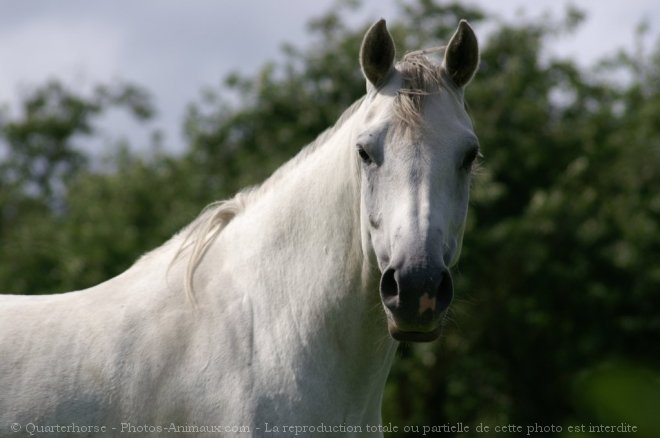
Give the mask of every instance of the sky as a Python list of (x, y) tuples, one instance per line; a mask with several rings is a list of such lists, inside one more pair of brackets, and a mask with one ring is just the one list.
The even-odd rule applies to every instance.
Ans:
[[(286, 42), (303, 47), (308, 40), (306, 26), (309, 20), (330, 10), (336, 0), (288, 0), (284, 2), (260, 0), (142, 0), (133, 2), (113, 0), (64, 0), (55, 2), (50, 0), (0, 0), (0, 104), (12, 111), (22, 95), (51, 78), (57, 78), (77, 89), (91, 89), (95, 84), (126, 80), (144, 86), (152, 93), (158, 116), (146, 129), (117, 114), (107, 117), (101, 130), (108, 140), (125, 137), (135, 144), (146, 143), (148, 130), (163, 130), (165, 147), (175, 152), (185, 149), (181, 126), (187, 104), (198, 99), (204, 87), (218, 87), (229, 72), (252, 73), (267, 61), (280, 59), (282, 44)], [(553, 53), (572, 57), (585, 67), (620, 47), (632, 47), (635, 28), (643, 19), (648, 22), (651, 43), (660, 35), (660, 7), (656, 0), (573, 0), (473, 0), (465, 3), (476, 5), (507, 20), (513, 20), (523, 11), (527, 17), (538, 17), (549, 11), (556, 17), (561, 16), (569, 3), (587, 12), (587, 20), (574, 35), (555, 42), (551, 48)], [(353, 18), (356, 24), (368, 19), (395, 18), (397, 11), (396, 0), (363, 0), (363, 6)], [(477, 35), (488, 32), (476, 26)]]

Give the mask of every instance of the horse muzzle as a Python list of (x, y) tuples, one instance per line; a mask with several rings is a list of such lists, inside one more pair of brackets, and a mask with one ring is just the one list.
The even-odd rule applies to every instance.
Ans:
[(398, 341), (419, 342), (429, 342), (438, 338), (441, 330), (441, 322), (453, 298), (453, 284), (451, 276), (447, 268), (443, 267), (432, 267), (425, 265), (415, 265), (398, 268), (388, 267), (382, 275), (380, 285), (381, 298), (384, 305), (388, 321), (388, 329), (391, 336)]

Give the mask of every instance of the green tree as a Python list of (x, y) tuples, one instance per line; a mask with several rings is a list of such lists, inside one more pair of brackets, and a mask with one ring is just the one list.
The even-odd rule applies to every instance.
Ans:
[[(0, 279), (4, 289), (16, 293), (29, 293), (63, 291), (72, 281), (62, 283), (61, 278), (67, 262), (64, 258), (71, 243), (63, 233), (63, 227), (70, 216), (70, 188), (80, 174), (88, 171), (90, 159), (81, 148), (82, 143), (94, 138), (96, 131), (94, 123), (103, 112), (112, 108), (124, 108), (140, 120), (148, 119), (153, 111), (148, 94), (142, 89), (129, 84), (118, 83), (111, 86), (98, 86), (89, 96), (76, 92), (56, 81), (52, 81), (27, 93), (13, 117), (9, 111), (0, 114), (0, 149), (2, 156), (0, 167)], [(99, 200), (87, 197), (83, 202), (92, 205)], [(86, 257), (88, 250), (83, 250), (80, 257)]]

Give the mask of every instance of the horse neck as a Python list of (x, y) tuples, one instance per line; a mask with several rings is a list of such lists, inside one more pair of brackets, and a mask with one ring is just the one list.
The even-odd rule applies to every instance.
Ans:
[[(293, 162), (273, 183), (267, 182), (263, 192), (221, 232), (217, 247), (221, 250), (210, 258), (227, 258), (223, 272), (232, 273), (232, 284), (236, 285), (232, 300), (240, 299), (248, 308), (254, 322), (250, 329), (256, 338), (270, 341), (260, 343), (260, 353), (278, 362), (278, 374), (283, 369), (292, 369), (295, 385), (319, 386), (328, 394), (336, 390), (338, 406), (349, 409), (341, 397), (366, 397), (379, 410), (383, 387), (396, 346), (387, 335), (385, 319), (377, 287), (363, 276), (366, 257), (362, 254), (359, 217), (360, 191), (358, 165), (350, 140), (357, 113), (314, 150)], [(316, 394), (314, 388), (307, 388), (306, 393)]]

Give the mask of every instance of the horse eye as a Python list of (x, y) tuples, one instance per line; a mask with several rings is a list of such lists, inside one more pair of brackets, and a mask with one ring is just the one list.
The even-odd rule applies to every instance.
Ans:
[(479, 151), (478, 148), (474, 147), (475, 148), (472, 148), (465, 154), (464, 159), (462, 163), (461, 168), (465, 170), (470, 170), (474, 162), (479, 155)]
[(366, 164), (370, 164), (373, 160), (372, 159), (366, 151), (363, 146), (359, 145), (357, 146), (358, 152), (358, 154), (363, 162)]

